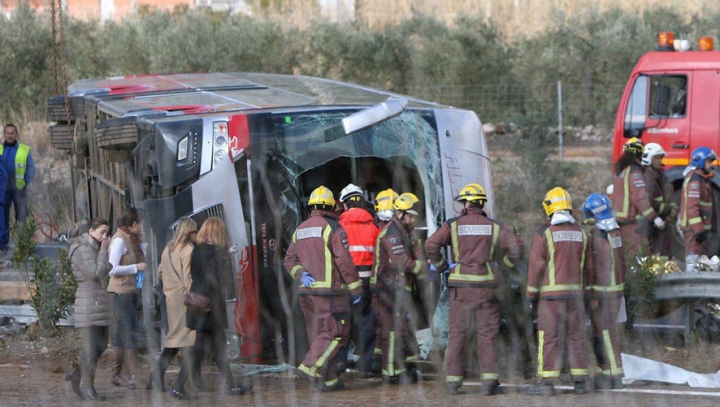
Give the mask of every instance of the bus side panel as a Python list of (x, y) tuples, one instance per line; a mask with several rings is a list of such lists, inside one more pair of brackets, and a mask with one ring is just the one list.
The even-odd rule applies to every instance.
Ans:
[(469, 183), (479, 183), (485, 190), (488, 197), (488, 203), (485, 208), (489, 216), (493, 217), (493, 191), (490, 161), (485, 140), (480, 121), (474, 112), (450, 109), (439, 109), (434, 110), (437, 122), (442, 170), (445, 211), (445, 219), (460, 216), (461, 205), (454, 200), (462, 187)]
[(228, 157), (220, 162), (216, 167), (192, 186), (193, 206), (195, 211), (221, 203), (224, 207), (226, 225), (230, 234), (231, 244), (237, 246), (238, 252), (233, 255), (233, 269), (236, 279), (236, 300), (234, 304), (227, 304), (228, 319), (230, 328), (243, 336), (241, 343), (240, 356), (246, 362), (258, 363), (261, 352), (258, 312), (257, 274), (255, 269), (250, 266), (249, 256), (252, 250), (248, 239), (234, 164)]

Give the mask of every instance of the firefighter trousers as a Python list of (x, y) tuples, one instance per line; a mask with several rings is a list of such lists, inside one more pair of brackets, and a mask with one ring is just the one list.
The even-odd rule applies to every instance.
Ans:
[(452, 287), (450, 291), (449, 314), (449, 326), (448, 343), (445, 358), (445, 379), (447, 383), (461, 383), (464, 377), (466, 360), (466, 349), (468, 345), (469, 330), (474, 327), (476, 331), (476, 343), (482, 382), (493, 383), (498, 382), (498, 360), (496, 348), (496, 337), (498, 333), (501, 316), (501, 307), (493, 288)]
[(639, 256), (641, 257), (646, 256), (649, 250), (649, 242), (646, 229), (647, 225), (647, 221), (643, 220), (639, 222), (633, 222), (620, 224), (620, 233), (622, 238), (623, 246), (628, 254), (634, 256)]
[(698, 255), (708, 254), (706, 244), (698, 242), (695, 238), (697, 234), (690, 229), (683, 229), (684, 238), (685, 246), (685, 255), (686, 257), (691, 254)]
[(588, 371), (586, 348), (585, 326), (586, 316), (582, 297), (554, 299), (541, 298), (538, 303), (538, 378), (551, 383), (560, 376), (566, 348), (569, 362), (570, 373), (574, 381), (583, 381), (587, 379)]
[(597, 308), (590, 311), (590, 316), (592, 327), (592, 332), (593, 350), (597, 360), (596, 373), (602, 375), (609, 377), (621, 378), (623, 374), (623, 370), (621, 356), (620, 339), (617, 320), (620, 307), (620, 302), (624, 301), (623, 297), (604, 297), (599, 300)]
[(408, 293), (407, 295), (397, 295), (394, 306), (390, 307), (384, 307), (379, 304), (377, 317), (383, 332), (382, 375), (385, 377), (394, 378), (405, 372), (407, 362), (416, 360), (419, 351), (417, 341), (414, 335), (413, 322), (413, 314), (411, 306), (411, 299)]
[(298, 369), (307, 376), (317, 381), (322, 381), (326, 387), (335, 387), (338, 383), (338, 379), (336, 367), (336, 358), (339, 352), (347, 346), (350, 330), (350, 313), (349, 300), (344, 296), (300, 295), (299, 301), (305, 318), (310, 346), (308, 351)]

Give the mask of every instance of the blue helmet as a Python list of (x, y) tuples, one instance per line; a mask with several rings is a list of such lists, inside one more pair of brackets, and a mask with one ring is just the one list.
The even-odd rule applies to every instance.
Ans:
[(611, 200), (605, 195), (595, 193), (592, 194), (586, 199), (581, 208), (587, 219), (593, 218), (597, 221), (600, 221), (613, 218), (614, 216)]
[(694, 166), (698, 168), (702, 169), (706, 160), (709, 159), (716, 160), (717, 156), (714, 151), (708, 147), (698, 147), (692, 152), (691, 156), (690, 165)]

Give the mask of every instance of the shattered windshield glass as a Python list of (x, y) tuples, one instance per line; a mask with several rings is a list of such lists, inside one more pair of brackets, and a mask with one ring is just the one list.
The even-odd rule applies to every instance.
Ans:
[[(286, 209), (294, 213), (290, 218), (303, 219), (301, 198), (309, 196), (310, 191), (302, 190), (302, 184), (298, 179), (306, 172), (314, 168), (320, 167), (340, 157), (360, 158), (365, 157), (372, 157), (397, 161), (405, 158), (410, 161), (417, 171), (422, 183), (422, 193), (431, 213), (430, 219), (437, 219), (441, 212), (442, 198), (441, 175), (437, 135), (432, 114), (428, 111), (408, 111), (396, 117), (380, 123), (368, 129), (348, 135), (344, 133), (341, 120), (353, 112), (341, 111), (337, 112), (308, 113), (278, 116), (274, 120), (274, 128), (273, 146), (268, 146), (266, 157), (275, 161), (284, 173), (285, 188), (280, 198)], [(297, 223), (291, 222), (282, 226), (293, 230)], [(283, 218), (288, 220), (288, 214), (283, 214)]]

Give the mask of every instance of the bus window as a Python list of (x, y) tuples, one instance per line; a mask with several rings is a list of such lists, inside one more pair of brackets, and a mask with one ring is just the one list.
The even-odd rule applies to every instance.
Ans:
[(651, 79), (652, 86), (650, 90), (650, 100), (653, 101), (650, 112), (650, 116), (656, 118), (667, 118), (665, 117), (677, 118), (684, 117), (686, 113), (687, 89), (687, 76), (654, 75)]

